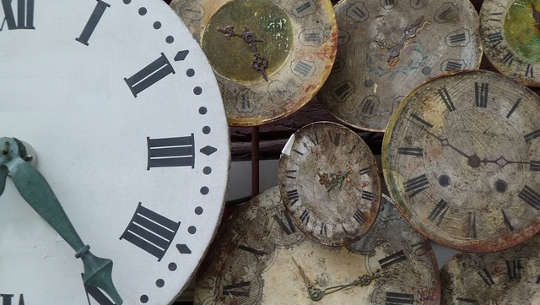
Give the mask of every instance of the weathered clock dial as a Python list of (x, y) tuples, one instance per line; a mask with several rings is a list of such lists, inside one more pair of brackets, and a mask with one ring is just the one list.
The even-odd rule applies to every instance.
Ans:
[(536, 0), (485, 0), (480, 13), (481, 26), (480, 32), (486, 55), (492, 64), (503, 74), (529, 86), (540, 86), (540, 1)]
[[(118, 305), (112, 294), (94, 286), (81, 260), (88, 259), (89, 252), (112, 261), (112, 281), (124, 304), (171, 304), (183, 288), (204, 255), (220, 219), (228, 172), (229, 150), (227, 122), (215, 76), (201, 49), (174, 12), (161, 1), (101, 0), (64, 0), (46, 1), (19, 0), (0, 2), (0, 78), (2, 97), (0, 112), (0, 304)], [(30, 156), (23, 161), (9, 154), (24, 145)], [(65, 215), (40, 208), (53, 201), (58, 211), (63, 208)], [(34, 173), (30, 180), (20, 175), (21, 168)], [(55, 195), (39, 196), (47, 184)], [(66, 230), (69, 221), (74, 230)]]
[(482, 51), (478, 33), (479, 21), (477, 12), (468, 0), (437, 1), (433, 0), (342, 0), (335, 7), (339, 30), (339, 45), (337, 59), (330, 77), (319, 95), (327, 105), (331, 113), (340, 120), (357, 128), (375, 131), (384, 132), (391, 115), (403, 98), (413, 89), (427, 80), (439, 75), (458, 70), (475, 69), (479, 67)]
[(498, 251), (518, 244), (540, 232), (540, 119), (540, 98), (530, 90), (501, 75), (486, 71), (474, 71), (438, 78), (419, 87), (406, 98), (394, 115), (384, 139), (382, 162), (387, 185), (400, 210), (413, 226), (434, 241), (453, 248), (474, 252)]
[(381, 195), (381, 185), (376, 160), (371, 151), (359, 135), (342, 125), (328, 122), (320, 122), (306, 126), (295, 133), (285, 147), (280, 158), (278, 179), (280, 183), (281, 196), (289, 212), (299, 228), (325, 245), (339, 246), (349, 241), (357, 239), (368, 230), (374, 222), (379, 210)]
[[(234, 219), (223, 228), (219, 242), (208, 257), (208, 264), (197, 280), (194, 304), (199, 305), (227, 304), (244, 305), (283, 305), (290, 304), (305, 305), (324, 304), (328, 305), (349, 304), (420, 304), (435, 305), (440, 303), (440, 284), (434, 255), (429, 243), (413, 230), (388, 201), (383, 202), (381, 216), (370, 232), (360, 241), (352, 246), (354, 253), (344, 248), (330, 248), (305, 237), (294, 224), (280, 199), (279, 189), (275, 186), (241, 209)], [(247, 223), (249, 227), (241, 231), (233, 229)]]
[(441, 278), (443, 286), (442, 295), (442, 305), (465, 304), (490, 305), (496, 304), (501, 305), (540, 305), (540, 234), (530, 240), (518, 246), (497, 253), (475, 254), (458, 254), (443, 267), (441, 273)]
[(219, 82), (229, 123), (236, 126), (253, 126), (268, 123), (284, 117), (296, 111), (310, 101), (327, 79), (335, 59), (337, 44), (337, 29), (334, 12), (330, 0), (173, 0), (171, 6), (180, 16), (201, 44), (213, 67)]

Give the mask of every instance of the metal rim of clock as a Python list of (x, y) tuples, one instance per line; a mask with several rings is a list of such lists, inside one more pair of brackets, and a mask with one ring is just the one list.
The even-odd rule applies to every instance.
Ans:
[[(540, 222), (536, 223), (534, 228), (529, 230), (525, 230), (520, 239), (508, 240), (504, 240), (507, 242), (502, 248), (497, 240), (481, 243), (474, 243), (469, 246), (459, 248), (449, 242), (423, 230), (420, 225), (415, 222), (401, 203), (394, 199), (396, 196), (392, 195), (392, 201), (401, 214), (410, 224), (416, 230), (428, 239), (440, 245), (460, 251), (479, 253), (483, 253), (495, 251), (501, 251), (518, 245), (530, 239), (540, 232)], [(407, 105), (406, 101), (418, 91), (433, 81), (445, 78), (450, 78), (455, 75), (461, 75), (477, 73), (485, 73), (494, 75), (500, 77), (506, 77), (491, 71), (479, 69), (480, 70), (474, 70), (458, 71), (437, 77), (425, 82), (409, 93), (407, 97), (403, 99), (399, 106), (393, 114), (386, 131), (382, 146), (382, 168), (385, 181), (388, 181), (388, 177), (392, 171), (388, 166), (388, 150), (390, 139), (395, 128), (393, 128), (399, 119), (401, 113)], [(533, 90), (507, 78), (509, 80), (522, 87), (523, 90), (535, 96), (539, 96)], [(390, 184), (386, 183), (388, 190), (391, 194), (395, 191), (390, 188)]]

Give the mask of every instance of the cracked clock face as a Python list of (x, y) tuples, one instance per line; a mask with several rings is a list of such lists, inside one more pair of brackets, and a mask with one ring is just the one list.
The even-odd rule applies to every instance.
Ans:
[(325, 304), (329, 305), (348, 304), (382, 304), (433, 305), (440, 304), (440, 283), (434, 254), (429, 243), (404, 220), (386, 196), (381, 205), (381, 212), (371, 230), (358, 241), (347, 248), (328, 247), (307, 238), (295, 225), (280, 199), (278, 186), (268, 190), (240, 209), (232, 220), (226, 222), (202, 269), (196, 283), (194, 305), (282, 305), (293, 304), (304, 305)]
[(335, 7), (338, 26), (340, 30), (338, 54), (332, 73), (319, 95), (334, 116), (348, 125), (367, 130), (384, 132), (390, 117), (401, 101), (412, 89), (430, 79), (440, 75), (459, 70), (477, 69), (483, 56), (478, 33), (479, 21), (477, 12), (469, 1), (455, 0), (449, 1), (427, 0), (342, 0)]
[(283, 151), (280, 160), (278, 177), (282, 198), (298, 227), (307, 234), (326, 245), (338, 246), (359, 238), (366, 233), (375, 220), (379, 210), (381, 194), (381, 183), (375, 158), (370, 149), (360, 136), (342, 125), (328, 122), (310, 124), (296, 132), (290, 139)]
[(327, 79), (335, 59), (337, 44), (337, 29), (334, 11), (330, 0), (172, 0), (171, 5), (201, 44), (213, 67), (220, 85), (229, 124), (235, 126), (257, 126), (275, 121), (293, 113), (309, 102)]
[(401, 212), (422, 233), (441, 244), (465, 251), (482, 252), (501, 250), (518, 244), (531, 237), (540, 231), (540, 131), (538, 116), (540, 109), (540, 98), (530, 90), (498, 74), (486, 71), (461, 73), (436, 79), (419, 87), (406, 98), (392, 120), (383, 143), (383, 167), (387, 185)]
[(540, 86), (540, 0), (485, 0), (480, 13), (481, 25), (480, 32), (485, 49), (485, 54), (490, 61), (501, 73), (518, 81), (528, 86)]
[[(0, 2), (0, 55), (2, 99), (0, 106), (0, 137), (17, 137), (31, 148), (36, 169), (45, 177), (82, 240), (96, 256), (113, 260), (112, 279), (125, 304), (168, 304), (174, 301), (198, 265), (210, 242), (221, 215), (229, 162), (228, 129), (217, 83), (212, 70), (197, 42), (171, 9), (161, 1), (110, 0), (50, 1), (21, 0)], [(113, 305), (105, 292), (83, 283), (83, 264), (60, 234), (45, 222), (20, 195), (10, 176), (0, 201), (0, 304), (70, 304)]]
[(441, 269), (441, 279), (443, 283), (442, 300), (442, 305), (463, 304), (492, 305), (492, 304), (505, 305), (521, 304), (526, 305), (540, 305), (540, 251), (540, 234), (530, 240), (520, 245), (501, 252), (481, 254), (458, 254)]

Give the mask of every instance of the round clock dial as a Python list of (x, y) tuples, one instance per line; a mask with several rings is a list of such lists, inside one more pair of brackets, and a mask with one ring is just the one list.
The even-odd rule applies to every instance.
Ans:
[(333, 9), (329, 0), (217, 0), (173, 0), (171, 6), (180, 16), (201, 44), (216, 73), (223, 97), (229, 124), (237, 126), (253, 126), (268, 123), (284, 117), (296, 111), (310, 101), (328, 77), (335, 58), (337, 46), (337, 28)]
[(537, 117), (540, 110), (540, 98), (531, 91), (498, 74), (484, 71), (462, 73), (436, 79), (419, 87), (406, 98), (392, 119), (383, 143), (383, 167), (387, 185), (401, 212), (416, 228), (430, 238), (441, 244), (466, 251), (481, 252), (501, 250), (520, 243), (540, 231), (540, 162), (540, 122)]
[[(111, 294), (84, 280), (91, 275), (82, 266), (88, 252), (86, 247), (76, 249), (79, 259), (67, 241), (78, 234), (94, 255), (112, 260), (112, 281), (124, 304), (169, 304), (173, 301), (198, 265), (212, 238), (221, 214), (228, 169), (228, 131), (218, 86), (211, 68), (197, 43), (173, 11), (161, 1), (145, 2), (125, 0), (46, 1), (21, 0), (1, 2), (0, 17), (2, 21), (0, 53), (2, 100), (0, 107), (0, 137), (16, 137), (32, 153), (33, 163), (12, 164), (4, 162), (15, 146), (2, 140), (1, 174), (10, 169), (6, 187), (0, 197), (0, 205), (6, 212), (0, 213), (0, 303), (9, 304), (120, 304)], [(53, 218), (39, 207), (47, 206), (62, 207), (66, 214)], [(48, 188), (55, 193), (36, 197), (34, 192)], [(72, 231), (54, 226), (69, 222), (74, 226)], [(20, 181), (38, 181), (40, 184), (24, 185)], [(32, 175), (21, 178), (21, 168)]]
[(478, 33), (479, 22), (477, 12), (468, 0), (437, 1), (433, 0), (342, 0), (335, 7), (340, 32), (338, 53), (334, 69), (320, 95), (333, 115), (347, 124), (363, 129), (384, 132), (394, 110), (402, 99), (413, 89), (425, 81), (439, 75), (458, 70), (475, 69), (479, 67), (482, 54)]
[(458, 254), (442, 268), (441, 277), (443, 283), (442, 298), (442, 304), (447, 305), (455, 304), (504, 305), (520, 304), (527, 305), (540, 305), (540, 256), (538, 250), (540, 246), (540, 234), (525, 243), (516, 247), (498, 253), (474, 254)]
[(486, 56), (495, 67), (503, 74), (529, 86), (540, 86), (540, 1), (536, 0), (485, 0), (480, 13), (481, 26), (480, 33), (485, 49)]
[(291, 138), (282, 153), (279, 165), (279, 179), (282, 198), (297, 225), (300, 229), (325, 245), (334, 246), (342, 245), (346, 242), (357, 239), (368, 230), (375, 220), (379, 210), (381, 194), (381, 184), (375, 157), (360, 136), (342, 125), (328, 122), (310, 124), (296, 132)]
[[(316, 304), (440, 304), (440, 284), (434, 254), (428, 242), (412, 229), (387, 200), (383, 200), (381, 215), (371, 231), (361, 240), (352, 246), (353, 252), (344, 248), (330, 248), (303, 237), (302, 232), (296, 228), (279, 199), (279, 191), (277, 187), (267, 191), (241, 210), (231, 224), (225, 228), (214, 256), (198, 279), (195, 294), (195, 305), (232, 304), (252, 305), (279, 304), (311, 305)], [(231, 228), (236, 226), (245, 228), (240, 231)]]

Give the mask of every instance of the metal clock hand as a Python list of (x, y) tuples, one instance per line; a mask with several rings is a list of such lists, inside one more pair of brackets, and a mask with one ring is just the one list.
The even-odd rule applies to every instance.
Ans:
[(26, 156), (24, 144), (18, 140), (13, 138), (2, 138), (0, 143), (4, 143), (4, 147), (0, 154), (0, 182), (5, 181), (5, 172), (9, 173), (18, 191), (28, 204), (76, 251), (75, 257), (82, 259), (84, 266), (83, 280), (87, 286), (99, 288), (106, 292), (116, 305), (122, 304), (122, 300), (112, 282), (112, 271), (113, 263), (110, 259), (105, 259), (94, 256), (90, 251), (90, 247), (84, 244), (69, 219), (53, 191), (43, 176), (27, 162), (22, 159)]

